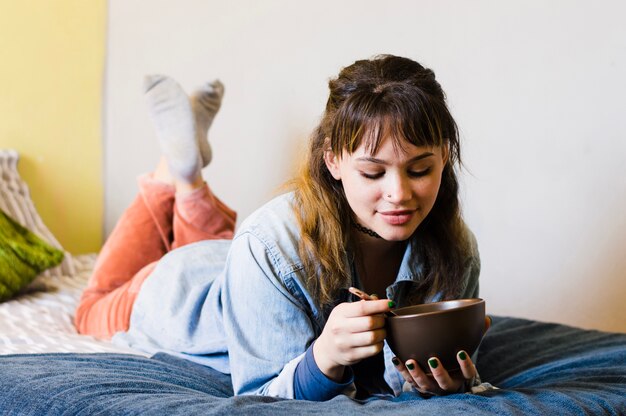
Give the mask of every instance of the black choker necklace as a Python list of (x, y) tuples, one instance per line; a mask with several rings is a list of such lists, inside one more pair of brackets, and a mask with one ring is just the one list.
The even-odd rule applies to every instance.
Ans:
[(353, 221), (353, 224), (356, 229), (361, 232), (376, 238), (382, 239), (382, 237), (374, 231), (365, 227), (364, 227), (355, 221)]

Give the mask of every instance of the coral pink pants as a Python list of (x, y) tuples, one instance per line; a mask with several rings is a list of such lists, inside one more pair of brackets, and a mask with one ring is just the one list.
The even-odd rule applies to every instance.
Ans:
[(79, 332), (102, 338), (109, 338), (118, 331), (128, 330), (133, 304), (143, 283), (155, 267), (159, 259), (171, 250), (197, 241), (211, 239), (232, 239), (235, 227), (236, 213), (214, 196), (207, 185), (185, 194), (175, 194), (174, 186), (152, 179), (152, 175), (139, 176), (139, 194), (122, 216), (100, 252), (87, 288), (83, 293), (76, 311), (75, 324)]

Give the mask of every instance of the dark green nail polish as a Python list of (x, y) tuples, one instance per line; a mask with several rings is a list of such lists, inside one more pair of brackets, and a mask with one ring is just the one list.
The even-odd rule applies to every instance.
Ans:
[(399, 360), (395, 357), (394, 357), (391, 359), (393, 364), (396, 366), (398, 366), (400, 364)]
[(388, 303), (389, 308), (394, 308), (395, 306), (395, 302), (391, 300)]
[(410, 363), (406, 365), (409, 370), (413, 370), (414, 368), (414, 364), (412, 363)]
[(438, 366), (438, 361), (434, 358), (432, 358), (427, 361), (432, 369), (436, 369)]
[(467, 358), (467, 356), (465, 352), (463, 351), (462, 350), (459, 354), (459, 358), (462, 360), (466, 360)]

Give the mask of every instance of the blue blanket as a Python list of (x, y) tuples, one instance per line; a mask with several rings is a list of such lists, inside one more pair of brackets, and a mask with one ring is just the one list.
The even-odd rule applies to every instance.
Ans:
[(593, 415), (626, 415), (626, 335), (586, 330), (560, 325), (519, 319), (494, 317), (494, 324), (480, 346), (477, 363), (482, 379), (501, 388), (477, 395), (459, 394), (425, 399), (414, 393), (405, 393), (392, 400), (374, 399), (360, 402), (341, 396), (327, 402), (312, 402), (253, 396), (233, 397), (229, 377), (211, 369), (164, 354), (158, 354), (151, 358), (119, 354), (55, 354), (13, 355), (0, 357), (0, 415), (96, 415), (184, 415), (207, 414), (302, 415), (312, 414), (337, 415), (378, 415), (385, 413), (399, 415), (462, 414), (532, 415), (568, 414)]

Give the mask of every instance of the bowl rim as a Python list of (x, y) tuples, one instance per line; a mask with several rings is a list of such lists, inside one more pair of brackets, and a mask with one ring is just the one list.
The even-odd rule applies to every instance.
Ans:
[(451, 312), (465, 309), (479, 304), (484, 304), (485, 300), (482, 298), (463, 298), (459, 299), (453, 299), (429, 303), (412, 305), (399, 308), (396, 311), (422, 305), (433, 305), (440, 304), (457, 301), (474, 301), (472, 302), (468, 302), (468, 304), (450, 309), (439, 310), (427, 312), (416, 313), (412, 314), (400, 315), (389, 316), (388, 319), (393, 319), (393, 320), (409, 318), (413, 318), (419, 316), (425, 316), (437, 314), (443, 314)]

